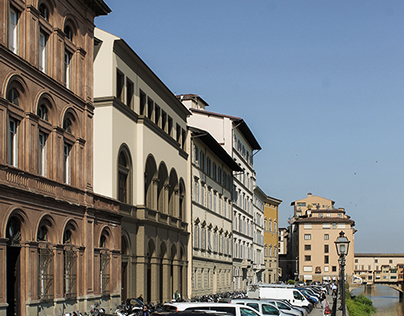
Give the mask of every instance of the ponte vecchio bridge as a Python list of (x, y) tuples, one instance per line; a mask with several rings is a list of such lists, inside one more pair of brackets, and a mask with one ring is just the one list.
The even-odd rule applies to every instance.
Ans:
[(400, 299), (403, 299), (404, 287), (404, 254), (359, 253), (355, 253), (354, 258), (354, 275), (356, 280), (361, 279), (361, 283), (367, 285), (383, 285), (391, 287), (399, 292)]

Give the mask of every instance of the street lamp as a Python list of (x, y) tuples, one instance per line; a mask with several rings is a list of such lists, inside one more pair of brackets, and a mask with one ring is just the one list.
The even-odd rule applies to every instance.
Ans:
[(350, 241), (348, 240), (343, 231), (341, 231), (339, 235), (339, 236), (335, 242), (337, 253), (339, 257), (340, 271), (340, 282), (341, 298), (341, 302), (342, 316), (346, 316), (345, 301), (345, 274), (344, 270), (346, 265), (345, 258), (348, 254)]

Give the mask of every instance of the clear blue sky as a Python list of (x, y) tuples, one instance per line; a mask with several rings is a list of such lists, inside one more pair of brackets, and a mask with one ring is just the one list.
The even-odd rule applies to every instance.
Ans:
[(308, 192), (334, 200), (336, 207), (343, 207), (356, 223), (355, 252), (404, 252), (404, 206), (401, 200), (404, 194), (404, 1), (305, 1), (257, 0), (252, 1), (222, 0), (149, 0), (145, 1), (123, 0), (105, 0), (113, 11), (109, 16), (96, 18), (96, 26), (123, 38), (175, 94), (194, 93), (203, 97), (209, 104), (208, 110), (244, 117), (263, 149), (255, 157), (258, 185), (270, 196), (283, 200), (280, 209), (280, 226), (286, 226), (288, 218), (293, 212), (290, 202), (306, 197)]

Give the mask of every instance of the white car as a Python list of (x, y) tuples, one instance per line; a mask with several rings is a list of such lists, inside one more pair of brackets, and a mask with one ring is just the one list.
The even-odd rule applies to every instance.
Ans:
[(300, 316), (300, 314), (296, 314), (286, 312), (286, 313), (277, 307), (276, 304), (270, 303), (267, 302), (263, 300), (241, 299), (231, 299), (229, 303), (242, 304), (253, 308), (259, 312), (263, 315), (269, 315), (290, 316)]
[(237, 304), (225, 303), (198, 302), (174, 302), (172, 303), (165, 303), (163, 307), (164, 311), (169, 311), (167, 312), (176, 311), (203, 311), (210, 310), (224, 313), (229, 314), (236, 316), (262, 316), (261, 314), (252, 308), (247, 306)]

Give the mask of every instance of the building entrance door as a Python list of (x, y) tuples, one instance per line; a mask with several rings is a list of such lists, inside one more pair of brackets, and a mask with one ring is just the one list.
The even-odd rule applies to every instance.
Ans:
[(7, 315), (9, 316), (20, 315), (20, 262), (20, 247), (16, 246), (8, 246), (7, 249), (7, 300), (8, 305), (7, 310)]
[(122, 276), (121, 280), (122, 284), (121, 289), (121, 302), (124, 303), (125, 303), (128, 297), (127, 296), (127, 267), (128, 263), (126, 262), (122, 262)]

